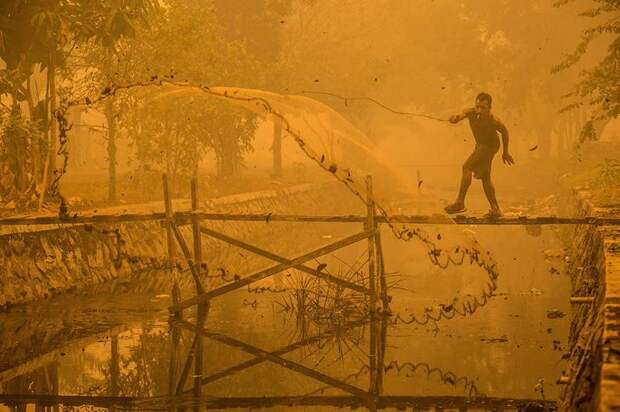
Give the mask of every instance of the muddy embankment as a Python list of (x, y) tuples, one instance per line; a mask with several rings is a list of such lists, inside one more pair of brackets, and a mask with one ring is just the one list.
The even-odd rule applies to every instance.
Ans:
[[(560, 404), (560, 411), (588, 410), (605, 411), (620, 410), (620, 228), (614, 227), (581, 225), (564, 229), (564, 234), (569, 252), (570, 273), (572, 288), (572, 314), (569, 341), (570, 354), (566, 376), (561, 378), (566, 384)], [(590, 193), (586, 190), (576, 190), (572, 195), (572, 204), (567, 204), (568, 212), (575, 215), (588, 216), (612, 216), (620, 213), (618, 208), (595, 208), (590, 201)]]
[[(164, 267), (166, 260), (165, 230), (160, 221), (109, 225), (78, 225), (62, 228), (49, 228), (34, 231), (32, 227), (12, 228), (12, 233), (0, 234), (0, 311), (5, 311), (12, 306), (45, 298), (71, 291), (94, 291), (97, 285)], [(217, 213), (285, 213), (314, 214), (361, 213), (365, 206), (337, 183), (302, 185), (275, 191), (264, 191), (207, 200), (201, 203), (201, 210)], [(210, 228), (236, 238), (250, 242), (272, 251), (284, 250), (288, 253), (295, 253), (320, 244), (324, 228), (322, 224), (269, 222), (267, 217), (266, 222), (203, 222)], [(214, 239), (203, 237), (203, 256), (210, 269), (211, 277), (216, 272), (227, 277), (244, 274), (264, 265), (266, 261), (252, 258), (248, 254)], [(191, 248), (191, 227), (185, 226), (180, 229)], [(189, 210), (189, 201), (175, 202), (175, 211)], [(191, 281), (185, 270), (181, 276), (181, 282)]]

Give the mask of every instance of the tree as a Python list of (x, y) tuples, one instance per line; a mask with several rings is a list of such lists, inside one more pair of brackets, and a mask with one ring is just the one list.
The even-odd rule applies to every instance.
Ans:
[[(578, 100), (566, 108), (572, 108), (580, 106), (586, 102), (595, 108), (595, 118), (614, 118), (620, 114), (620, 2), (613, 0), (593, 0), (595, 7), (588, 9), (579, 15), (596, 20), (595, 25), (584, 30), (578, 44), (572, 53), (565, 57), (563, 61), (554, 68), (555, 72), (563, 71), (573, 66), (583, 58), (592, 42), (603, 36), (611, 37), (606, 56), (596, 65), (583, 73), (580, 80), (576, 85), (573, 95)], [(555, 3), (556, 8), (572, 2), (574, 0), (561, 0)]]
[[(57, 118), (63, 114), (59, 111), (57, 94), (59, 87), (57, 77), (59, 70), (66, 69), (67, 58), (80, 46), (90, 41), (98, 43), (110, 49), (119, 38), (134, 34), (133, 23), (147, 14), (158, 3), (153, 0), (38, 0), (27, 2), (16, 0), (7, 0), (0, 3), (0, 58), (6, 63), (8, 71), (18, 74), (17, 81), (7, 81), (6, 72), (3, 78), (3, 85), (13, 85), (0, 93), (13, 95), (15, 100), (24, 100), (28, 102), (30, 120), (34, 120), (38, 116), (44, 119), (41, 123), (44, 140), (42, 145), (40, 139), (30, 139), (30, 147), (33, 181), (38, 184), (40, 193), (39, 206), (43, 203), (51, 178), (59, 179), (64, 170), (56, 168), (57, 140), (65, 138), (63, 131), (58, 128), (64, 123)], [(30, 82), (32, 77), (43, 71), (46, 73), (45, 95), (42, 99), (38, 92), (34, 97)], [(39, 154), (41, 146), (45, 146), (44, 165), (39, 165)]]
[[(189, 177), (196, 173), (200, 159), (207, 151), (214, 151), (218, 164), (217, 170), (222, 176), (238, 172), (243, 154), (252, 148), (251, 143), (256, 125), (255, 116), (235, 108), (223, 102), (203, 98), (202, 94), (193, 95), (185, 93), (166, 95), (170, 91), (153, 88), (144, 88), (115, 94), (118, 104), (117, 128), (124, 130), (132, 142), (140, 171), (166, 171), (172, 179)], [(197, 3), (178, 0), (168, 0), (164, 8), (151, 18), (149, 26), (140, 29), (135, 39), (123, 42), (116, 61), (111, 65), (114, 69), (109, 78), (110, 84), (125, 84), (140, 81), (155, 80), (159, 77), (205, 85), (226, 84), (251, 85), (257, 67), (254, 58), (247, 53), (241, 42), (225, 40), (211, 1)], [(126, 65), (130, 70), (121, 70)]]

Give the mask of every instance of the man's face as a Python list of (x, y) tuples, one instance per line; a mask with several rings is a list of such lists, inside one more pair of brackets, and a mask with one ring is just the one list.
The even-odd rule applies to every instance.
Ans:
[(477, 99), (475, 103), (475, 107), (476, 113), (479, 117), (488, 117), (490, 113), (490, 109), (489, 102), (485, 100)]

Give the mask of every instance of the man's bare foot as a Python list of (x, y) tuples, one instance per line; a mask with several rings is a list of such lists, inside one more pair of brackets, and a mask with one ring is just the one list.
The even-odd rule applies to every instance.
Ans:
[(503, 214), (499, 208), (494, 208), (490, 210), (489, 211), (488, 213), (483, 216), (486, 218), (498, 218), (503, 216)]
[(460, 203), (456, 202), (444, 208), (445, 212), (449, 214), (461, 213), (462, 212), (466, 211), (466, 209), (463, 203)]

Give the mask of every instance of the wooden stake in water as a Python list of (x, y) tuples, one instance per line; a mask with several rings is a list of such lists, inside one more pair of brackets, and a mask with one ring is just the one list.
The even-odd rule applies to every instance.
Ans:
[(175, 251), (174, 238), (172, 228), (172, 207), (167, 176), (165, 173), (162, 177), (163, 186), (163, 190), (165, 209), (165, 213), (167, 221), (166, 224), (166, 236), (167, 243), (168, 261), (169, 267), (172, 271), (175, 267), (174, 263), (175, 259)]
[[(165, 209), (166, 223), (165, 221), (166, 235), (166, 241), (168, 257), (168, 266), (171, 274), (172, 274), (174, 281), (172, 292), (172, 298), (173, 306), (177, 305), (180, 300), (180, 290), (176, 271), (175, 260), (175, 247), (173, 230), (172, 225), (172, 205), (168, 182), (167, 175), (163, 173), (162, 177), (163, 191)], [(183, 312), (179, 311), (173, 314), (174, 316), (180, 318)]]
[[(371, 319), (370, 328), (370, 339), (369, 362), (370, 374), (369, 393), (372, 397), (376, 396), (377, 384), (377, 327), (376, 323), (377, 301), (376, 262), (376, 235), (375, 208), (372, 183), (372, 176), (366, 176), (367, 213), (366, 230), (370, 233), (368, 240), (368, 273), (370, 294), (369, 305), (369, 310)], [(376, 410), (376, 404), (373, 400), (367, 407), (372, 411)]]
[[(201, 235), (200, 228), (200, 220), (197, 214), (192, 214), (192, 221), (193, 244), (194, 254), (194, 261), (195, 271), (198, 278), (196, 285), (197, 293), (200, 294), (204, 292), (200, 279), (201, 279), (202, 259)], [(196, 177), (191, 180), (191, 207), (193, 213), (197, 212), (199, 207), (197, 183)]]

